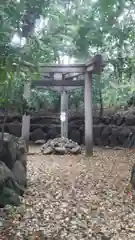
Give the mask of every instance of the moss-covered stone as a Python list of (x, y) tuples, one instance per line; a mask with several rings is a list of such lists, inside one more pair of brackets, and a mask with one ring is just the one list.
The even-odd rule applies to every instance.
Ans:
[(10, 205), (19, 206), (20, 204), (20, 199), (18, 194), (17, 193), (16, 194), (14, 190), (6, 187), (4, 187), (2, 191), (0, 193), (0, 206)]

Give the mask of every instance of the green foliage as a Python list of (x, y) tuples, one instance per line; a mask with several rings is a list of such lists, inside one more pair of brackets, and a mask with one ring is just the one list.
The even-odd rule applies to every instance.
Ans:
[(46, 109), (52, 106), (56, 107), (58, 106), (59, 108), (60, 100), (60, 95), (56, 92), (49, 90), (37, 90), (33, 89), (31, 93), (30, 103), (30, 107), (32, 107), (36, 109), (38, 112), (41, 109)]
[(76, 109), (79, 108), (80, 104), (82, 104), (84, 101), (84, 90), (82, 88), (78, 88), (78, 89), (71, 91), (70, 90), (69, 97), (69, 106), (73, 106), (74, 105)]
[[(59, 0), (55, 1), (43, 0), (29, 1), (27, 0), (23, 1), (8, 0), (1, 1), (0, 8), (0, 90), (1, 94), (0, 99), (0, 107), (13, 107), (22, 112), (23, 104), (23, 85), (24, 81), (38, 79), (38, 70), (32, 66), (38, 67), (38, 63), (42, 62), (47, 63), (57, 62), (58, 63), (62, 62), (61, 58), (66, 55), (74, 57), (77, 62), (83, 62), (95, 54), (102, 53), (105, 60), (107, 60), (111, 63), (105, 68), (100, 80), (96, 75), (93, 79), (93, 103), (101, 103), (100, 92), (102, 95), (104, 106), (118, 105), (120, 106), (125, 104), (130, 96), (134, 93), (135, 85), (134, 83), (135, 55), (134, 51), (135, 47), (135, 12), (134, 14), (135, 5), (134, 1), (117, 0), (99, 0), (95, 1), (91, 0), (75, 0), (65, 1)], [(49, 90), (39, 91), (34, 90), (31, 95), (28, 104), (38, 109), (44, 105), (49, 106), (54, 104), (59, 105), (60, 101), (60, 97), (58, 93)], [(70, 92), (69, 105), (73, 103), (77, 106), (83, 102), (83, 89), (79, 89)], [(25, 36), (25, 46), (10, 43), (15, 33), (20, 37), (20, 44)], [(42, 22), (42, 28), (36, 26)]]
[[(27, 16), (27, 21), (26, 16), (30, 10), (30, 1), (19, 1), (7, 1), (7, 6), (4, 2), (0, 4), (0, 82), (1, 86), (0, 91), (1, 91), (0, 102), (0, 106), (7, 109), (13, 106), (22, 105), (23, 93), (22, 89), (23, 85), (22, 84), (26, 79), (31, 80), (33, 76), (33, 71), (37, 71), (34, 65), (34, 60), (30, 54), (27, 50), (30, 43), (29, 40), (25, 47), (21, 47), (21, 37), (25, 31), (24, 32), (25, 27), (29, 25), (28, 17), (30, 21), (33, 14), (34, 22), (36, 19), (35, 12), (38, 12), (38, 9), (41, 9), (41, 2), (38, 1), (39, 7), (37, 8), (37, 1), (33, 7), (33, 11), (31, 12), (31, 16)], [(18, 38), (20, 38), (20, 44), (18, 45), (12, 44), (12, 38), (15, 33), (18, 33)], [(27, 30), (27, 34), (31, 33), (31, 29)], [(22, 26), (22, 32), (20, 31)], [(47, 5), (48, 7), (48, 2)], [(34, 40), (33, 43), (34, 45)], [(20, 95), (21, 92), (21, 97)]]

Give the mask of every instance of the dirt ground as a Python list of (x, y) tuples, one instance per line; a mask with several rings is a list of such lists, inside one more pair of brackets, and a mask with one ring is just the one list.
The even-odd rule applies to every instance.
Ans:
[(8, 223), (5, 228), (1, 228), (1, 236), (0, 240), (4, 239), (13, 240), (25, 239), (36, 240), (59, 240), (63, 239), (74, 240), (124, 240), (135, 240), (135, 205), (127, 194), (127, 186), (129, 182), (131, 168), (134, 161), (135, 163), (135, 152), (126, 150), (94, 149), (93, 157), (87, 159), (83, 154), (76, 156), (64, 155), (66, 156), (53, 155), (47, 156), (39, 154), (39, 148), (31, 147), (28, 157), (28, 188), (22, 201), (22, 205), (19, 208), (7, 209), (7, 215)]

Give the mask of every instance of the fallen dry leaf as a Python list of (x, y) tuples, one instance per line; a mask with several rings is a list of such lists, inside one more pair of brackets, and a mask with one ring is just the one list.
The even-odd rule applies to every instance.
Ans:
[(0, 239), (7, 240), (43, 240), (90, 240), (135, 240), (135, 206), (125, 190), (128, 184), (130, 176), (130, 170), (135, 157), (134, 152), (128, 152), (127, 150), (95, 149), (93, 158), (86, 159), (84, 155), (74, 156), (63, 156), (53, 155), (47, 156), (38, 154), (37, 146), (34, 154), (34, 148), (32, 148), (33, 155), (28, 155), (28, 188), (22, 201), (22, 205), (18, 208), (10, 209), (6, 209), (6, 214), (2, 213), (0, 217), (3, 219), (1, 226), (1, 232)]

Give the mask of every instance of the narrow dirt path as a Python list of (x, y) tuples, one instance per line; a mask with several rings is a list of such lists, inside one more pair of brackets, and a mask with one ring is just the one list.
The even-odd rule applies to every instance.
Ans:
[(86, 160), (83, 156), (53, 156), (55, 155), (47, 156), (39, 155), (37, 149), (35, 150), (37, 154), (28, 156), (28, 188), (24, 197), (22, 206), (16, 209), (16, 213), (9, 214), (10, 224), (7, 229), (8, 240), (25, 239), (34, 239), (61, 240), (59, 239), (79, 240), (88, 239), (93, 240), (97, 239), (104, 240), (135, 240), (135, 206), (130, 199), (129, 199), (125, 190), (129, 180), (130, 174), (130, 169), (135, 158), (135, 153), (131, 153), (124, 150), (117, 151), (96, 149), (92, 158)]

